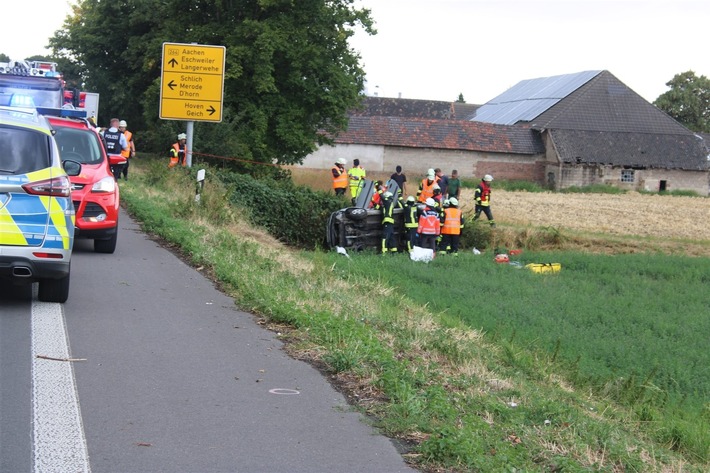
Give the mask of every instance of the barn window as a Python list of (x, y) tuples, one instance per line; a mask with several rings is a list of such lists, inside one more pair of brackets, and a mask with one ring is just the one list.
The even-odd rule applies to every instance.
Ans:
[(621, 182), (624, 183), (633, 183), (634, 181), (634, 170), (630, 169), (624, 169), (626, 170), (621, 170)]

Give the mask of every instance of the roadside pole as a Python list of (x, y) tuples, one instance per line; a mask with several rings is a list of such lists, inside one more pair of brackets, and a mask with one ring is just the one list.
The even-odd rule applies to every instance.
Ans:
[(186, 144), (186, 166), (191, 169), (192, 166), (192, 157), (193, 143), (194, 125), (194, 121), (186, 121), (186, 133), (187, 137)]

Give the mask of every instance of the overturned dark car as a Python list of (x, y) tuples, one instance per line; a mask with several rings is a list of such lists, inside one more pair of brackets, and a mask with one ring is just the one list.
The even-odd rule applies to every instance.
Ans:
[[(375, 188), (374, 182), (366, 179), (360, 193), (353, 206), (344, 208), (334, 212), (329, 217), (327, 227), (327, 243), (330, 248), (341, 247), (350, 251), (360, 251), (368, 249), (380, 249), (382, 244), (382, 211), (369, 208)], [(398, 247), (401, 252), (406, 249), (406, 233), (404, 225), (404, 208), (395, 208), (393, 212), (395, 223), (395, 236), (398, 242)], [(386, 189), (397, 196), (398, 190), (396, 182), (389, 181)]]

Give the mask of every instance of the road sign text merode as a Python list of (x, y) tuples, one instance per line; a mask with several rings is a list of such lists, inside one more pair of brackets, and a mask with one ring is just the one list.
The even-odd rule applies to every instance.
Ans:
[(213, 121), (218, 122), (222, 120), (222, 114), (225, 48), (221, 46), (212, 46), (172, 43), (163, 43), (163, 52), (161, 83), (160, 119), (193, 120), (198, 121)]

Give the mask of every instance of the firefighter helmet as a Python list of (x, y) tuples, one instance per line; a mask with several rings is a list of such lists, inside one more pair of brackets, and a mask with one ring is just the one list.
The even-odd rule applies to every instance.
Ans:
[(343, 158), (338, 158), (336, 162), (338, 164), (344, 165), (346, 164), (346, 160)]
[(449, 200), (450, 205), (454, 206), (458, 206), (459, 204), (458, 199), (454, 198), (456, 197), (451, 197)]
[(187, 139), (187, 135), (185, 133), (181, 133), (177, 135), (177, 139), (180, 140), (185, 140)]
[(492, 176), (490, 174), (487, 174), (483, 177), (483, 181), (490, 182), (494, 180)]

